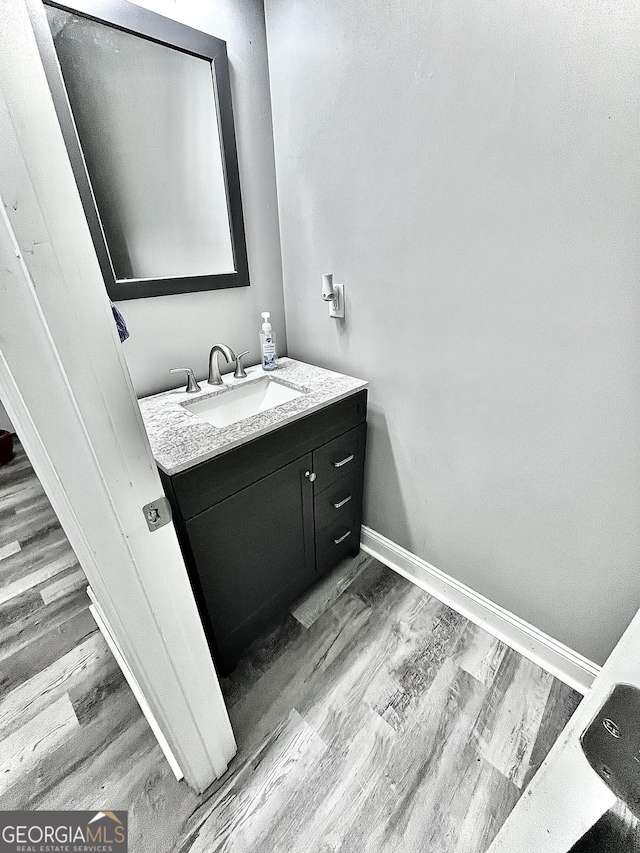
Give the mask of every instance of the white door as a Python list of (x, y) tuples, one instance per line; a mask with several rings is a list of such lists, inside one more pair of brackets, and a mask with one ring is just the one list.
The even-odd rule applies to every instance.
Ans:
[(0, 393), (2, 399), (78, 557), (113, 636), (187, 781), (201, 791), (223, 772), (235, 751), (235, 742), (172, 523), (150, 533), (141, 507), (161, 497), (162, 489), (137, 404), (70, 165), (23, 0), (0, 0)]
[[(640, 610), (620, 640), (572, 718), (491, 845), (487, 853), (568, 853), (572, 847), (616, 801), (616, 797), (588, 763), (580, 743), (580, 737), (595, 717), (616, 684), (629, 684), (640, 688)], [(640, 715), (633, 729), (640, 731)], [(637, 772), (640, 778), (640, 762)]]

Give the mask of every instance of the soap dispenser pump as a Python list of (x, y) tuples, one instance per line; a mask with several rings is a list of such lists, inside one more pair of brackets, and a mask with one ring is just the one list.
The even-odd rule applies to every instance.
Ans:
[(270, 312), (262, 312), (261, 315), (263, 319), (262, 329), (260, 335), (262, 367), (266, 371), (272, 371), (277, 369), (276, 338), (269, 320), (270, 316)]

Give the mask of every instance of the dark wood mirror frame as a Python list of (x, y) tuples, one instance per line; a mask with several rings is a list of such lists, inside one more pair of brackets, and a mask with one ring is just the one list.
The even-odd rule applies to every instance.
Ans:
[[(26, 0), (36, 39), (100, 266), (110, 298), (114, 301), (250, 285), (232, 106), (226, 42), (123, 0), (73, 0), (64, 4), (51, 0)], [(216, 86), (217, 103), (235, 269), (232, 273), (180, 277), (116, 280), (114, 272), (62, 75), (46, 16), (44, 5), (58, 8), (108, 25), (210, 61)]]

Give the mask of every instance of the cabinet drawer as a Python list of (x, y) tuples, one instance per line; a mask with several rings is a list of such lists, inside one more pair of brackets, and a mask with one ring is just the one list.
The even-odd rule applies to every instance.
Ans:
[(333, 566), (350, 551), (359, 547), (360, 527), (356, 520), (355, 507), (354, 510), (344, 513), (323, 530), (316, 533), (316, 569), (318, 573), (322, 573)]
[(323, 491), (347, 475), (359, 470), (363, 464), (366, 436), (366, 423), (346, 433), (316, 449), (313, 454), (313, 465), (316, 476), (316, 491)]
[(320, 531), (344, 514), (359, 507), (362, 470), (361, 466), (319, 493), (316, 492), (314, 502), (314, 512), (316, 531)]

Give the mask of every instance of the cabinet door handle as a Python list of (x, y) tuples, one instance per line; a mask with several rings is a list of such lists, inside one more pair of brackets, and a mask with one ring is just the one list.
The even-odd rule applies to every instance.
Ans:
[(351, 534), (350, 528), (347, 532), (340, 537), (336, 539), (334, 539), (334, 544), (339, 544), (343, 541)]
[(332, 502), (333, 507), (336, 509), (340, 508), (350, 501), (352, 499), (352, 495), (350, 494), (341, 500), (337, 502)]
[(305, 473), (305, 477), (308, 478), (311, 483), (312, 483), (316, 480), (317, 476), (315, 472), (306, 471)]
[(354, 459), (354, 454), (351, 454), (342, 460), (338, 462), (334, 462), (334, 467), (338, 468), (343, 466), (348, 463)]

